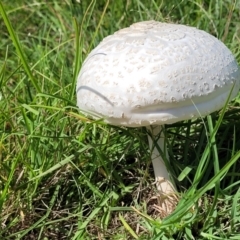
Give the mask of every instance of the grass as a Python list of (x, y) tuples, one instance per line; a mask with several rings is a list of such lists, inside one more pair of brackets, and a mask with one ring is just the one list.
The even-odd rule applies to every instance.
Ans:
[(138, 0), (114, 1), (93, 0), (89, 1), (30, 1), (22, 0), (11, 2), (4, 0), (0, 2), (1, 21), (0, 66), (0, 88), (1, 92), (0, 113), (0, 239), (167, 239), (240, 239), (240, 233), (240, 174), (238, 170), (240, 166), (240, 139), (239, 96), (223, 110), (206, 118), (183, 122), (167, 126), (168, 144), (172, 168), (181, 199), (174, 213), (161, 220), (156, 205), (156, 191), (153, 183), (153, 174), (145, 129), (128, 129), (108, 126), (99, 121), (93, 122), (80, 115), (76, 107), (75, 92), (76, 77), (83, 61), (91, 50), (106, 36), (121, 28), (128, 26), (133, 22), (152, 19), (195, 26), (208, 32), (222, 40), (231, 50), (240, 63), (240, 24), (239, 1), (229, 0), (220, 0), (210, 1), (196, 0), (142, 1)]

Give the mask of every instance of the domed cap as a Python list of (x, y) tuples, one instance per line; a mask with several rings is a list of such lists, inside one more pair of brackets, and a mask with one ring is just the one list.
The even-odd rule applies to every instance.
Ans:
[(201, 30), (187, 26), (149, 21), (132, 24), (129, 28), (120, 30), (104, 39), (89, 55), (85, 61), (79, 74), (77, 84), (77, 105), (82, 111), (91, 115), (95, 118), (104, 118), (106, 122), (115, 125), (122, 125), (131, 127), (161, 124), (167, 124), (206, 115), (223, 107), (232, 89), (231, 99), (238, 94), (240, 83), (240, 71), (233, 55), (223, 43), (211, 35)]

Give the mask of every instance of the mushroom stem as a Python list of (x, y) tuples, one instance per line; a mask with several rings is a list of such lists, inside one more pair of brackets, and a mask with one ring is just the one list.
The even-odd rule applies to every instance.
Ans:
[(156, 183), (157, 188), (160, 193), (160, 196), (163, 196), (170, 195), (176, 192), (175, 188), (169, 176), (166, 166), (162, 157), (156, 145), (157, 144), (162, 151), (167, 160), (169, 159), (167, 150), (164, 143), (164, 134), (163, 130), (164, 126), (158, 125), (154, 125), (156, 126), (150, 126), (146, 128), (150, 131), (150, 135), (148, 135), (149, 146), (151, 151), (152, 151), (151, 157), (155, 175)]

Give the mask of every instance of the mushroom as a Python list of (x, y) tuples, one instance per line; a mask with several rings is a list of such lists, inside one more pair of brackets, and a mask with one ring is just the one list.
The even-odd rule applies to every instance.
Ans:
[(238, 93), (240, 85), (240, 70), (234, 57), (230, 51), (223, 43), (213, 36), (201, 30), (188, 26), (150, 21), (145, 21), (134, 24), (127, 28), (122, 29), (107, 37), (90, 53), (84, 62), (80, 71), (77, 82), (77, 104), (81, 111), (91, 116), (95, 119), (103, 118), (108, 124), (130, 127), (139, 127), (146, 126), (149, 131), (149, 144), (152, 151), (152, 161), (158, 190), (161, 198), (160, 207), (169, 213), (173, 210), (173, 206), (168, 197), (176, 190), (159, 151), (159, 146), (165, 154), (165, 159), (169, 158), (164, 148), (164, 141), (163, 128), (164, 124), (170, 124), (180, 121), (204, 116), (223, 107), (228, 99), (234, 98)]

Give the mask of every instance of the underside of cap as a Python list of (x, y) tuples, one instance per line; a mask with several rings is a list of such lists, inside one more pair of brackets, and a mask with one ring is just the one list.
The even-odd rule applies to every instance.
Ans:
[(155, 124), (168, 124), (183, 120), (204, 116), (223, 107), (229, 96), (230, 100), (238, 94), (240, 82), (240, 72), (236, 61), (225, 45), (214, 37), (203, 31), (190, 27), (182, 25), (160, 23), (153, 21), (148, 21), (135, 24), (128, 28), (119, 31), (103, 40), (89, 55), (85, 61), (79, 74), (77, 85), (77, 106), (84, 112), (96, 118), (104, 118), (107, 123), (134, 127)]
[[(94, 119), (98, 119), (102, 118), (106, 121), (104, 122), (114, 125), (133, 127), (156, 125), (171, 124), (176, 122), (205, 116), (209, 114), (214, 111), (221, 109), (225, 105), (228, 98), (230, 98), (230, 93), (231, 89), (228, 91), (217, 91), (215, 95), (210, 98), (210, 96), (205, 98), (199, 98), (191, 99), (191, 101), (185, 101), (172, 104), (169, 104), (162, 109), (160, 105), (150, 105), (130, 107), (115, 107), (114, 103), (109, 100), (104, 98), (100, 95), (95, 92), (91, 92), (90, 90), (82, 90), (81, 95), (80, 102), (82, 98), (94, 99), (94, 101), (87, 102), (81, 109), (81, 103), (78, 102), (78, 107), (80, 104), (80, 109), (86, 114)], [(236, 95), (236, 91), (233, 91), (231, 96)], [(108, 109), (106, 114), (103, 109)], [(97, 105), (93, 103), (99, 103)]]

